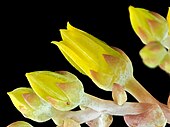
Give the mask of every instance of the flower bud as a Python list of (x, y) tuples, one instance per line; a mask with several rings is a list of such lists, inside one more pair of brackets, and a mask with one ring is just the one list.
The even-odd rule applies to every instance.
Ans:
[(28, 123), (24, 121), (17, 121), (15, 122), (14, 122), (7, 126), (8, 127), (34, 127)]
[(51, 111), (52, 109), (50, 105), (37, 96), (31, 88), (30, 88), (20, 87), (22, 88), (18, 88), (12, 91), (7, 93), (9, 96), (14, 105), (17, 109), (19, 111), (23, 114), (23, 116), (30, 119), (34, 121), (40, 122), (44, 122), (50, 119), (51, 117)]
[(161, 69), (170, 74), (170, 50), (169, 50), (161, 62), (159, 66), (160, 66)]
[(157, 42), (151, 42), (149, 43), (141, 49), (139, 53), (145, 65), (151, 68), (155, 68), (156, 67), (160, 64), (164, 57), (167, 53), (166, 49), (159, 43)]
[(168, 33), (168, 26), (167, 22), (165, 18), (159, 14), (155, 12), (150, 11), (142, 8), (136, 8), (132, 6), (129, 6), (130, 19), (132, 27), (133, 28), (135, 32), (144, 44), (146, 44), (150, 42), (156, 41), (161, 43), (163, 39), (164, 40), (167, 37)]
[(113, 86), (112, 95), (112, 97), (115, 103), (119, 105), (123, 105), (127, 100), (127, 95), (124, 88), (120, 85), (115, 83)]
[(124, 56), (126, 55), (122, 55), (122, 52), (120, 52), (112, 48), (102, 41), (95, 37), (83, 31), (72, 26), (68, 23), (67, 25), (67, 29), (61, 29), (60, 32), (62, 37), (62, 41), (58, 42), (53, 42), (51, 43), (56, 44), (65, 57), (77, 70), (86, 75), (90, 77), (95, 84), (100, 88), (107, 91), (112, 91), (112, 87), (115, 82), (120, 83), (118, 84), (124, 85), (126, 80), (128, 79), (128, 77), (132, 75), (133, 67), (132, 69), (131, 61)]
[(70, 73), (65, 71), (54, 72), (48, 71), (36, 71), (34, 72), (26, 73), (26, 76), (31, 86), (37, 95), (39, 96), (49, 103), (55, 108), (58, 110), (65, 111), (71, 110), (79, 105), (81, 101), (81, 99), (84, 93), (84, 89), (82, 84), (78, 79), (77, 77)]

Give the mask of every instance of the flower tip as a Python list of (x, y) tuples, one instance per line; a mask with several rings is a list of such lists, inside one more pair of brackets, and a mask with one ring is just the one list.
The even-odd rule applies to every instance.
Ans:
[(64, 41), (65, 36), (69, 36), (66, 34), (68, 34), (68, 30), (66, 29), (61, 29), (59, 30), (62, 38)]
[(59, 41), (53, 41), (50, 43), (55, 44), (59, 43), (57, 42)]
[(36, 76), (34, 75), (38, 72), (27, 72), (29, 73), (25, 73), (25, 75), (28, 80), (29, 81), (30, 81)]
[(67, 30), (75, 31), (76, 30), (77, 32), (78, 29), (71, 25), (70, 22), (67, 22)]
[(32, 74), (30, 71), (29, 73), (25, 73), (25, 75), (28, 79), (29, 78), (33, 75)]
[(134, 11), (135, 7), (131, 5), (130, 5), (128, 9), (130, 12)]
[(7, 92), (7, 94), (10, 98), (12, 96), (12, 92)]
[(67, 24), (67, 28), (68, 30), (71, 26), (72, 28), (72, 26), (68, 20)]

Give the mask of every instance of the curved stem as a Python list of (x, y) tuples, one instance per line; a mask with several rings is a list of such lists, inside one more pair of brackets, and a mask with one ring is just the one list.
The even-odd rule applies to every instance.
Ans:
[(56, 125), (62, 125), (65, 119), (71, 119), (79, 123), (80, 124), (90, 121), (97, 118), (102, 114), (98, 112), (95, 111), (95, 110), (88, 108), (84, 110), (74, 111), (67, 111), (63, 112), (65, 111), (60, 111), (58, 110), (54, 111), (52, 118), (52, 119)]
[(137, 98), (135, 99), (139, 102), (147, 103), (150, 103), (155, 104), (153, 103), (159, 104), (160, 102), (153, 97), (138, 81), (133, 77), (131, 79), (126, 82), (125, 86), (125, 90), (131, 94), (134, 98)]
[(162, 109), (166, 118), (167, 118), (167, 122), (170, 123), (170, 109), (167, 107), (168, 106), (160, 102), (151, 95), (137, 80), (133, 77), (128, 81), (126, 82), (125, 86), (125, 90), (128, 92), (139, 102), (145, 103), (158, 104)]
[(82, 105), (86, 107), (90, 108), (98, 112), (105, 113), (112, 115), (120, 116), (129, 115), (133, 115), (142, 113), (148, 108), (152, 105), (150, 104), (144, 103), (126, 102), (122, 105), (121, 106), (116, 104), (114, 101), (101, 99), (91, 95), (87, 94), (85, 94), (83, 100), (80, 105)]
[(106, 100), (98, 98), (89, 94), (85, 93), (81, 103), (80, 106), (82, 106), (87, 107), (83, 110), (75, 111), (59, 111), (57, 110), (53, 111), (53, 114), (52, 119), (56, 125), (62, 125), (64, 120), (67, 119), (72, 119), (77, 122), (81, 124), (95, 119), (99, 117), (101, 114), (105, 113), (105, 114), (121, 116), (130, 115), (134, 115), (139, 114), (145, 112), (149, 107), (150, 109), (151, 104), (144, 103), (130, 102), (126, 102), (122, 105), (121, 106), (116, 104), (114, 101), (110, 100)]

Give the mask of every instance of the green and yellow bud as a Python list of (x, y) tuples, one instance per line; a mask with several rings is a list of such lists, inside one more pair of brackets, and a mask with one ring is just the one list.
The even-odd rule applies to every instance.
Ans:
[(141, 49), (139, 53), (145, 65), (151, 68), (155, 68), (156, 67), (160, 64), (164, 57), (167, 53), (167, 51), (160, 43), (156, 42), (151, 42), (149, 43)]
[(50, 104), (47, 103), (37, 96), (34, 91), (30, 88), (20, 87), (22, 88), (18, 88), (12, 91), (7, 93), (9, 96), (14, 105), (17, 109), (19, 111), (23, 114), (23, 116), (30, 119), (34, 121), (40, 122), (44, 122), (50, 119), (51, 117), (51, 112), (52, 108)]
[(32, 125), (24, 121), (17, 121), (15, 122), (14, 122), (7, 126), (8, 127), (34, 127)]
[(161, 69), (170, 74), (170, 50), (169, 50), (161, 62), (159, 66), (160, 66)]
[(68, 72), (64, 71), (53, 72), (49, 71), (36, 71), (34, 72), (26, 73), (26, 76), (31, 86), (37, 95), (39, 96), (52, 105), (52, 106), (58, 110), (63, 111), (67, 111), (73, 109), (78, 106), (81, 102), (82, 97), (84, 93), (84, 89), (82, 84), (80, 80), (74, 75)]
[(129, 6), (129, 11), (131, 24), (133, 29), (138, 36), (144, 44), (146, 44), (150, 42), (156, 41), (161, 43), (167, 36), (168, 34), (168, 25), (167, 21), (164, 17), (159, 14), (155, 12), (150, 11), (142, 8), (136, 8), (132, 6)]
[(120, 83), (118, 84), (124, 85), (124, 84), (128, 77), (132, 75), (132, 71), (133, 71), (131, 63), (131, 61), (125, 57), (124, 53), (121, 52), (112, 48), (106, 44), (106, 43), (82, 30), (76, 28), (72, 26), (68, 23), (67, 25), (67, 29), (61, 29), (60, 31), (62, 39), (63, 40), (59, 42), (53, 41), (52, 43), (58, 46), (58, 47), (67, 60), (79, 71), (84, 74), (90, 77), (95, 84), (100, 88), (107, 91), (112, 91), (112, 87), (115, 82)]

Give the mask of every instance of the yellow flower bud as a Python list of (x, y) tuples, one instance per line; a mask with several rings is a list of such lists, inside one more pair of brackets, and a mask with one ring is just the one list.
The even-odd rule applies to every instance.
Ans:
[(136, 8), (132, 6), (129, 6), (129, 10), (131, 25), (135, 32), (144, 44), (146, 44), (150, 42), (156, 41), (161, 43), (166, 37), (167, 39), (168, 31), (168, 26), (167, 22), (165, 18), (159, 14), (155, 12), (150, 11), (142, 8)]
[(37, 95), (38, 95), (46, 101), (48, 102), (55, 108), (62, 111), (67, 111), (72, 109), (76, 107), (80, 104), (82, 97), (84, 93), (84, 89), (82, 84), (78, 78), (74, 75), (68, 72), (64, 71), (55, 72), (47, 71), (36, 71), (34, 72), (26, 73), (26, 76), (31, 86)]
[(120, 52), (119, 51), (112, 48), (102, 41), (86, 32), (76, 28), (72, 26), (68, 23), (67, 25), (67, 29), (62, 29), (60, 30), (62, 38), (62, 41), (58, 42), (53, 41), (52, 43), (57, 45), (60, 50), (68, 61), (79, 71), (84, 74), (90, 77), (95, 84), (100, 88), (107, 91), (112, 91), (112, 87), (115, 82), (120, 83), (118, 84), (124, 85), (124, 84), (128, 77), (132, 75), (132, 68), (131, 61), (125, 57), (124, 53)]
[(151, 42), (149, 43), (141, 49), (139, 53), (145, 65), (151, 68), (154, 68), (158, 66), (163, 59), (164, 57), (167, 53), (166, 49), (159, 43), (157, 42)]
[(14, 122), (7, 126), (8, 127), (34, 127), (28, 123), (24, 121), (17, 121), (15, 122)]
[(50, 119), (51, 117), (51, 109), (52, 111), (51, 105), (47, 103), (37, 96), (31, 88), (20, 87), (22, 88), (18, 88), (12, 91), (7, 93), (9, 96), (14, 105), (17, 109), (19, 111), (23, 114), (23, 116), (30, 119), (34, 121), (40, 122), (44, 122)]

